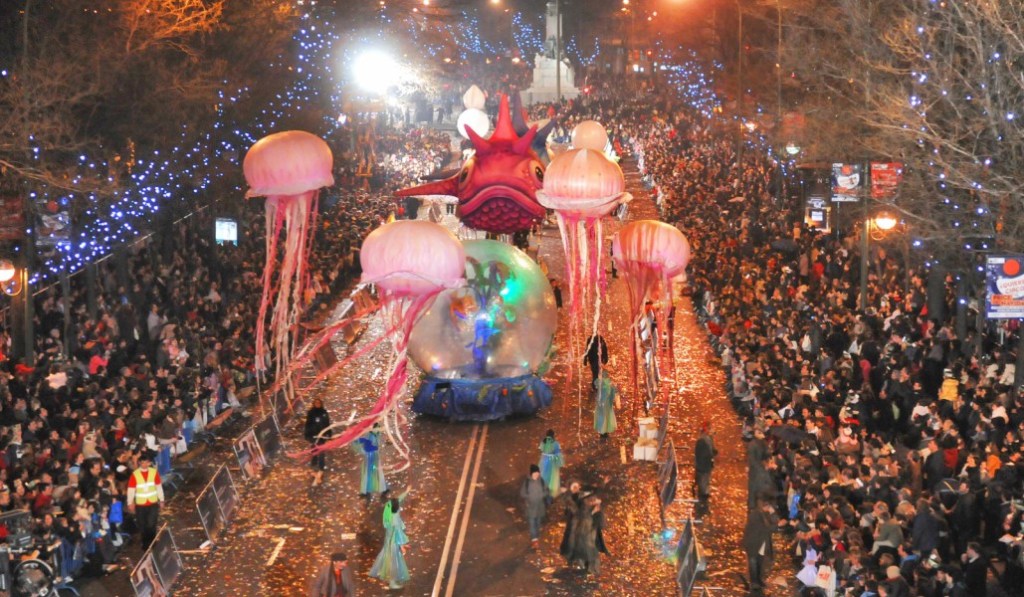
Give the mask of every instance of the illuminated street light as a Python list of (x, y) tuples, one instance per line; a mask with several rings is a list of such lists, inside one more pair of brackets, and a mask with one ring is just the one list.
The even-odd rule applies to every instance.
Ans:
[(785, 149), (786, 153), (791, 156), (797, 156), (801, 151), (801, 147), (792, 142), (786, 144)]
[(389, 88), (397, 84), (401, 74), (400, 66), (390, 55), (378, 50), (370, 50), (357, 57), (352, 66), (352, 71), (356, 84), (365, 90), (372, 93), (384, 93)]
[(6, 259), (0, 259), (0, 283), (8, 282), (10, 280), (15, 276), (16, 272), (15, 267), (11, 261)]
[(888, 231), (894, 228), (898, 222), (896, 218), (887, 212), (883, 212), (875, 217), (874, 224), (879, 230)]

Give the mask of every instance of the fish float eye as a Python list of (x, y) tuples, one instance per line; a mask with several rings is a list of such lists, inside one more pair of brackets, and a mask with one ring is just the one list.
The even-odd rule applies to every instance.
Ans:
[(544, 178), (544, 171), (542, 167), (540, 166), (535, 166), (534, 173), (535, 177), (540, 181), (543, 182)]
[(459, 176), (459, 182), (460, 184), (465, 183), (468, 177), (469, 173), (469, 168), (464, 168), (461, 172)]

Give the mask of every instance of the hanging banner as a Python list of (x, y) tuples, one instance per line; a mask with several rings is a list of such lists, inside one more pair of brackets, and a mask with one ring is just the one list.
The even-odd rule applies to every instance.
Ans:
[(1024, 255), (1016, 254), (1012, 255), (991, 255), (987, 257), (986, 270), (986, 316), (990, 319), (1024, 319)]
[(36, 231), (37, 245), (43, 247), (52, 247), (70, 240), (71, 232), (71, 225), (70, 216), (66, 206), (62, 206), (58, 201), (52, 199), (38, 201), (36, 205)]
[(863, 178), (860, 164), (854, 164), (834, 163), (832, 170), (832, 202), (859, 202), (863, 185)]
[(21, 197), (7, 196), (0, 195), (0, 213), (4, 214), (0, 221), (0, 241), (19, 241), (23, 239), (25, 235), (24, 201)]
[(899, 162), (871, 162), (870, 166), (871, 182), (871, 195), (873, 199), (888, 201), (892, 201), (895, 197), (902, 178), (903, 168), (903, 164)]

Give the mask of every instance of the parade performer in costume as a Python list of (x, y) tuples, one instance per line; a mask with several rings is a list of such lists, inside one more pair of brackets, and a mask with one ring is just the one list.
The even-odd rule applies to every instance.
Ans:
[(385, 540), (381, 551), (378, 555), (369, 575), (388, 583), (390, 589), (399, 589), (411, 578), (404, 557), (404, 547), (409, 540), (405, 532), (405, 525), (400, 514), (400, 505), (408, 494), (407, 489), (400, 497), (387, 499), (383, 514), (383, 524), (385, 531)]
[(564, 462), (559, 442), (555, 438), (555, 432), (552, 430), (548, 430), (545, 437), (540, 445), (541, 455), (539, 466), (544, 483), (552, 498), (558, 497), (560, 491), (560, 469)]
[(380, 444), (380, 424), (375, 424), (371, 430), (364, 436), (358, 439), (356, 445), (363, 457), (363, 462), (361, 468), (360, 495), (367, 497), (386, 491), (387, 485), (381, 465), (379, 456)]
[(594, 425), (595, 429), (603, 439), (616, 430), (617, 426), (615, 411), (618, 401), (618, 391), (607, 372), (602, 369), (595, 383), (595, 393), (596, 397), (595, 404)]

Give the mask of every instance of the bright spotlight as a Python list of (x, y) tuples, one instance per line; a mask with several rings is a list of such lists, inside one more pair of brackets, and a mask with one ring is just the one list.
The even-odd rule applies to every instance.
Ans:
[(382, 93), (399, 82), (401, 70), (397, 62), (390, 56), (382, 51), (370, 50), (360, 55), (354, 62), (352, 68), (355, 81), (360, 87), (369, 92), (376, 93)]

